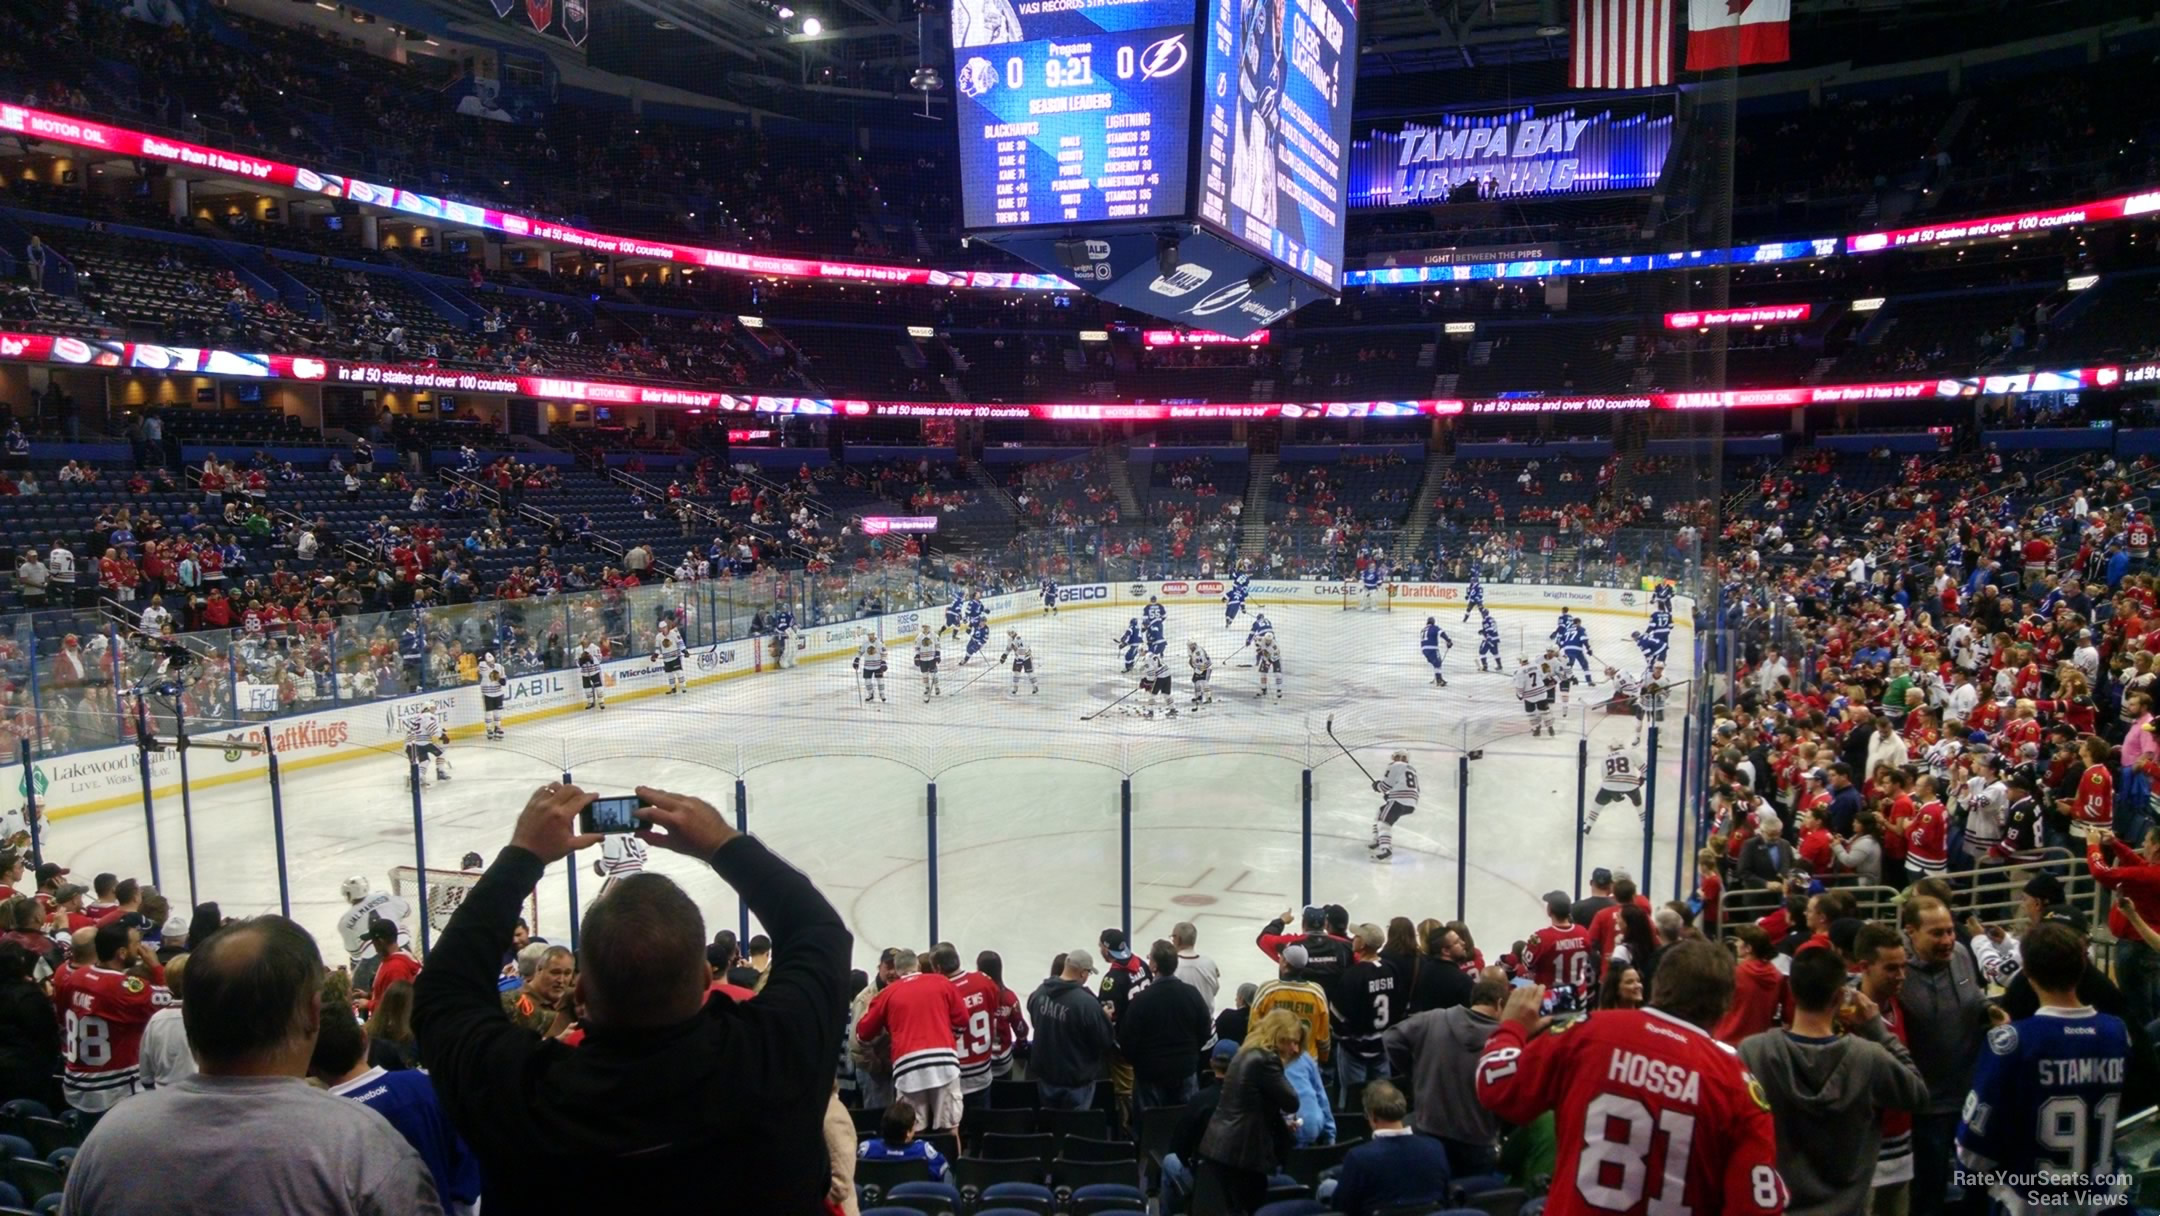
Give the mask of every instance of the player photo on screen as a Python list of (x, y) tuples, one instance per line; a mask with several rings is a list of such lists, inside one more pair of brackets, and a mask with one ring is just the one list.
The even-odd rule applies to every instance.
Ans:
[(1017, 13), (1009, 0), (955, 0), (950, 14), (953, 42), (956, 48), (1003, 44), (1022, 41), (1024, 37)]
[(1283, 0), (1241, 0), (1241, 50), (1238, 69), (1237, 102), (1230, 170), (1230, 204), (1259, 224), (1270, 228), (1276, 224), (1278, 192), (1275, 173), (1284, 63), (1282, 32)]

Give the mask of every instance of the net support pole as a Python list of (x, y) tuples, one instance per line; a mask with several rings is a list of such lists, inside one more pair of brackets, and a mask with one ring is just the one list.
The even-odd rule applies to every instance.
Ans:
[[(1693, 850), (1688, 847), (1689, 825), (1693, 817), (1689, 809), (1689, 789), (1684, 772), (1678, 780), (1678, 796), (1675, 815), (1675, 863), (1673, 879), (1673, 900), (1681, 900), (1686, 894), (1683, 884), (1691, 868)], [(1687, 725), (1684, 719), (1681, 749), (1681, 764), (1684, 771), (1687, 761), (1686, 753), (1688, 736)], [(1649, 760), (1652, 770), (1656, 767), (1656, 745), (1653, 739)]]
[(204, 902), (199, 889), (192, 817), (191, 785), (188, 756), (189, 744), (182, 696), (174, 695), (175, 737), (180, 783), (185, 860), (191, 904)]
[(939, 940), (938, 908), (939, 904), (937, 817), (937, 786), (934, 780), (926, 783), (926, 825), (928, 909), (929, 940), (934, 943)]
[(22, 772), (22, 790), (25, 801), (25, 820), (29, 835), (29, 852), (33, 874), (43, 863), (35, 775), (30, 739), (26, 737), (19, 742), (19, 753)]
[[(574, 857), (565, 858), (565, 876), (568, 901), (570, 946), (574, 950), (578, 941), (581, 911), (581, 903), (578, 892), (578, 865)], [(573, 784), (571, 771), (565, 769), (562, 775), (562, 784), (567, 787)]]
[(274, 743), (273, 732), (266, 727), (263, 731), (264, 750), (267, 766), (273, 822), (273, 838), (281, 914), (289, 919), (291, 915), (291, 901), (287, 860), (287, 846), (282, 799), (280, 762)]
[(411, 800), (416, 880), (418, 886), (416, 903), (420, 913), (418, 917), (422, 956), (431, 949), (431, 918), (428, 899), (428, 885), (424, 837), (421, 759), (409, 749), (407, 754)]
[(1130, 777), (1122, 777), (1120, 787), (1120, 885), (1121, 927), (1130, 939), (1132, 918), (1133, 868), (1132, 837), (1132, 798)]
[[(745, 782), (739, 778), (734, 782), (734, 806), (737, 832), (748, 835), (747, 812), (747, 794)], [(746, 943), (750, 937), (750, 916), (747, 902), (738, 894), (739, 927), (738, 940)]]
[(1458, 841), (1456, 865), (1457, 889), (1457, 921), (1467, 920), (1467, 889), (1469, 756), (1465, 753), (1458, 758)]
[[(146, 703), (138, 697), (137, 707), (138, 735), (138, 762), (139, 780), (142, 796), (150, 874), (153, 885), (163, 888), (155, 821), (152, 768), (149, 757), (149, 729)], [(27, 738), (24, 742), (25, 776), (29, 780), (34, 774), (28, 767), (29, 743)]]
[(1586, 840), (1585, 829), (1587, 790), (1587, 772), (1589, 761), (1589, 740), (1585, 737), (1578, 740), (1578, 764), (1576, 800), (1576, 829), (1574, 845), (1574, 883), (1570, 890), (1582, 892)]
[(1313, 774), (1309, 767), (1301, 772), (1301, 859), (1301, 907), (1310, 905), (1313, 897), (1313, 869), (1314, 847), (1313, 816)]
[(1656, 828), (1656, 757), (1658, 753), (1658, 727), (1653, 723), (1648, 730), (1646, 754), (1649, 758), (1644, 781), (1644, 824), (1640, 890), (1650, 890)]

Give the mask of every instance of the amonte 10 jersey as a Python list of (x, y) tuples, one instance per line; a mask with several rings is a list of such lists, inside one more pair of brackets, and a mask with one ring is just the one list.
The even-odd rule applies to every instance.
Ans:
[(1990, 1194), (2009, 1212), (2092, 1212), (2119, 1205), (2128, 1175), (2114, 1163), (2114, 1138), (2125, 1082), (2130, 1044), (2123, 1021), (2089, 1008), (2043, 1008), (2033, 1016), (1992, 1030), (1976, 1064), (1957, 1135), (1957, 1155), (1962, 1166), (1988, 1177)]
[(1723, 1216), (1778, 1216), (1790, 1198), (1777, 1166), (1774, 1124), (1767, 1099), (1736, 1053), (1698, 1027), (1655, 1009), (1600, 1011), (1527, 1039), (1520, 1024), (1503, 1020), (1487, 1042), (1476, 1071), (1477, 1100), (1508, 1123), (1527, 1124), (1548, 1109), (1555, 1113), (1556, 1163), (1545, 1212), (1550, 1216), (1660, 1216), (1670, 1213), (1719, 1213)]

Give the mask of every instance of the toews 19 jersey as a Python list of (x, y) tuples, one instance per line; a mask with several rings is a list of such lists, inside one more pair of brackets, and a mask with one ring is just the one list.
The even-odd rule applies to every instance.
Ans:
[(1548, 1109), (1555, 1114), (1556, 1163), (1546, 1209), (1548, 1216), (1709, 1216), (1779, 1216), (1789, 1199), (1777, 1165), (1774, 1126), (1767, 1099), (1734, 1050), (1693, 1025), (1654, 1009), (1606, 1011), (1568, 1022), (1527, 1040), (1520, 1025), (1504, 1020), (1489, 1038), (1477, 1068), (1478, 1101), (1509, 1123), (1526, 1124)]
[(972, 1093), (986, 1089), (992, 1079), (992, 1065), (997, 1051), (1001, 994), (996, 982), (980, 972), (962, 972), (953, 976), (951, 981), (959, 993), (966, 1020), (965, 1028), (955, 1036), (962, 1093)]
[(145, 1025), (155, 1010), (173, 1004), (160, 969), (151, 982), (127, 973), (99, 967), (66, 967), (53, 976), (54, 995), (62, 1025), (63, 1093), (70, 1107), (87, 1112), (103, 1112), (136, 1091), (141, 1038)]

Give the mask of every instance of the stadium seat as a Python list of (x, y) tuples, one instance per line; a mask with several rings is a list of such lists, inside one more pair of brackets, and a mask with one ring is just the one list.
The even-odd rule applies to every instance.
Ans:
[(1317, 1187), (1323, 1171), (1340, 1165), (1351, 1149), (1363, 1141), (1341, 1140), (1331, 1144), (1291, 1148), (1282, 1171), (1307, 1187)]
[(852, 1109), (850, 1113), (854, 1128), (858, 1136), (873, 1136), (878, 1133), (883, 1114), (884, 1108), (875, 1109)]
[(1057, 1155), (1067, 1160), (1093, 1162), (1128, 1162), (1134, 1160), (1138, 1148), (1131, 1141), (1094, 1139), (1075, 1135), (1065, 1137), (1060, 1144)]
[(978, 1156), (991, 1159), (1049, 1159), (1054, 1153), (1056, 1137), (1048, 1133), (1012, 1134), (985, 1133), (980, 1139), (974, 1150)]
[(911, 1181), (931, 1181), (928, 1162), (920, 1160), (891, 1160), (883, 1161), (857, 1160), (855, 1174), (856, 1184), (864, 1206), (871, 1206), (879, 1201), (887, 1189)]
[(1075, 1216), (1092, 1216), (1097, 1213), (1143, 1212), (1147, 1210), (1145, 1196), (1138, 1188), (1116, 1184), (1094, 1184), (1076, 1189), (1070, 1197), (1068, 1210)]
[(12, 1183), (0, 1182), (0, 1207), (20, 1208), (25, 1205), (22, 1194)]
[(1265, 1204), (1255, 1212), (1255, 1216), (1320, 1216), (1330, 1210), (1326, 1204), (1314, 1199), (1295, 1199)]
[(46, 1161), (65, 1174), (72, 1168), (72, 1164), (79, 1151), (79, 1147), (73, 1146), (59, 1148), (47, 1156)]
[(8, 1134), (0, 1134), (0, 1161), (18, 1158), (35, 1158), (39, 1156), (30, 1142), (21, 1136)]
[(1047, 1174), (1046, 1160), (1039, 1158), (984, 1158), (963, 1156), (951, 1162), (952, 1178), (965, 1194), (971, 1191), (985, 1191), (1000, 1185), (1029, 1185), (1042, 1187)]
[(928, 1216), (958, 1216), (963, 1206), (960, 1191), (950, 1183), (930, 1181), (901, 1182), (887, 1189), (881, 1198), (883, 1205), (911, 1208)]
[(1052, 1134), (1062, 1140), (1066, 1137), (1075, 1136), (1101, 1140), (1109, 1138), (1111, 1125), (1108, 1112), (1097, 1109), (1075, 1111), (1046, 1109), (1038, 1112), (1038, 1130)]
[(1491, 1216), (1518, 1216), (1529, 1197), (1523, 1189), (1512, 1187), (1502, 1187), (1467, 1196), (1459, 1202), (1462, 1207)]
[(45, 1161), (17, 1157), (0, 1164), (0, 1176), (13, 1185), (32, 1204), (48, 1195), (58, 1194), (63, 1188), (64, 1179), (60, 1170)]
[(971, 1145), (983, 1134), (1023, 1135), (1037, 1132), (1037, 1110), (1031, 1106), (1023, 1108), (987, 1108), (967, 1110), (961, 1119), (960, 1130), (963, 1142)]
[(1149, 1107), (1136, 1114), (1136, 1136), (1139, 1149), (1149, 1161), (1159, 1164), (1163, 1156), (1170, 1151), (1184, 1107)]
[(974, 1199), (974, 1205), (979, 1210), (985, 1205), (1014, 1209), (1021, 1209), (1036, 1213), (1040, 1216), (1050, 1216), (1055, 1211), (1056, 1201), (1051, 1189), (1037, 1182), (999, 1182), (984, 1187)]

